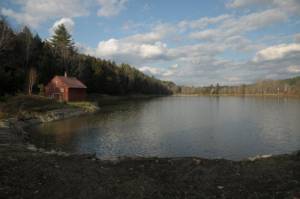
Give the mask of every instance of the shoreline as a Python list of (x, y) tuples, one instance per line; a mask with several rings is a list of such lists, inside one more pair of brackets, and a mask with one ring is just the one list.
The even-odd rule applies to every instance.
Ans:
[(120, 198), (124, 199), (147, 198), (232, 198), (300, 198), (300, 152), (288, 155), (280, 155), (261, 159), (237, 161), (233, 161), (221, 159), (207, 159), (195, 157), (177, 158), (132, 158), (128, 157), (111, 160), (102, 160), (92, 155), (74, 155), (61, 153), (33, 151), (19, 145), (7, 146), (1, 145), (0, 150), (0, 189), (4, 198), (41, 198), (45, 199), (56, 198)]
[(22, 115), (22, 119), (16, 118), (17, 117), (9, 118), (8, 118), (0, 120), (1, 125), (0, 126), (0, 132), (4, 130), (3, 129), (10, 133), (11, 133), (14, 138), (18, 138), (15, 140), (19, 143), (27, 144), (27, 139), (28, 133), (25, 129), (31, 126), (40, 124), (45, 123), (67, 119), (74, 117), (79, 117), (85, 115), (93, 114), (99, 111), (99, 109), (95, 109), (95, 111), (88, 111), (78, 108), (73, 108), (71, 109), (60, 109), (44, 112), (46, 113), (26, 113)]

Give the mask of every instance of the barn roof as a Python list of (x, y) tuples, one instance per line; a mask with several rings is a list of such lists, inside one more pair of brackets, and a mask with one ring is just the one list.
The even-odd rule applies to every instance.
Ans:
[(58, 76), (54, 77), (58, 79), (69, 88), (87, 88), (83, 83), (76, 78), (74, 77), (73, 77)]

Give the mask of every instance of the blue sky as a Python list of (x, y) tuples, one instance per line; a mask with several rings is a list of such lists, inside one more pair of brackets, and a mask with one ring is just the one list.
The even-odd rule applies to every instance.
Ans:
[(21, 29), (23, 25), (28, 25), (44, 39), (49, 38), (57, 25), (63, 23), (71, 33), (80, 52), (101, 58), (114, 60), (118, 63), (128, 63), (146, 73), (161, 79), (173, 81), (178, 84), (193, 85), (198, 86), (218, 83), (230, 85), (254, 82), (261, 79), (280, 79), (300, 75), (300, 0), (209, 0), (205, 1), (193, 0), (99, 0), (1, 0), (0, 5), (0, 11), (16, 29)]

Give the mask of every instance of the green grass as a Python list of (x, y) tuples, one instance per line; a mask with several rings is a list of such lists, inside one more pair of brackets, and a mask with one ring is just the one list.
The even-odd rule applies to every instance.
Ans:
[(83, 109), (88, 112), (96, 112), (94, 111), (98, 110), (98, 106), (95, 104), (91, 102), (85, 101), (81, 101), (83, 102), (68, 102), (67, 104), (73, 107), (79, 108)]
[(6, 101), (6, 102), (1, 104), (0, 108), (0, 112), (5, 115), (14, 115), (18, 113), (23, 111), (28, 112), (45, 112), (51, 110), (65, 108), (69, 107), (67, 104), (55, 101), (56, 100), (48, 99), (49, 98), (33, 95), (34, 96), (20, 95), (16, 95), (18, 96), (8, 97)]
[(29, 96), (27, 95), (19, 95), (15, 96), (6, 97), (5, 102), (0, 101), (0, 119), (18, 115), (19, 114), (26, 113), (43, 113), (49, 111), (58, 109), (71, 108), (80, 108), (88, 112), (94, 112), (98, 110), (98, 106), (95, 104), (91, 102), (86, 101), (82, 102), (60, 102), (55, 100), (40, 96), (36, 95)]

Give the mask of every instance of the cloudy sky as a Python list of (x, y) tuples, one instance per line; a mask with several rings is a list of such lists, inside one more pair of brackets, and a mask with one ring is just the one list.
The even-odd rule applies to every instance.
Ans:
[(118, 63), (129, 63), (144, 72), (161, 79), (174, 81), (178, 84), (193, 85), (197, 86), (220, 83), (225, 84), (233, 84), (248, 83), (263, 79), (280, 79), (300, 75), (300, 0), (206, 0), (91, 0), (0, 0), (0, 12), (16, 27), (21, 27), (25, 24), (45, 39), (49, 38), (57, 25), (64, 23), (73, 36), (79, 51), (102, 58), (114, 60)]

